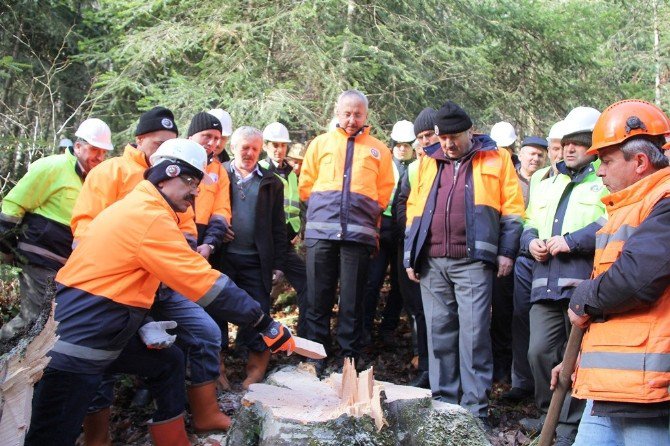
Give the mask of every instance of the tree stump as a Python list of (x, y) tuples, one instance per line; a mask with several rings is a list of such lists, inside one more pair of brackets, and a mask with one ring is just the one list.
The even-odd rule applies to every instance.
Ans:
[(57, 340), (55, 332), (57, 324), (52, 316), (55, 306), (53, 302), (54, 289), (50, 289), (47, 293), (50, 297), (41, 314), (31, 329), (24, 335), (18, 335), (8, 342), (0, 346), (0, 418), (0, 443), (4, 446), (22, 446), (29, 427), (31, 416), (33, 390), (35, 383), (41, 378), (43, 370), (51, 359), (45, 356), (51, 349)]
[(297, 367), (289, 366), (270, 375), (265, 383), (252, 385), (242, 400), (242, 406), (228, 435), (228, 446), (271, 446), (305, 445), (314, 446), (369, 445), (406, 445), (410, 446), (455, 445), (490, 445), (478, 421), (467, 411), (459, 406), (432, 401), (430, 390), (373, 380), (373, 369), (368, 369), (357, 376), (353, 364), (345, 362), (342, 374), (334, 374), (323, 380), (317, 379), (312, 367), (302, 364)]

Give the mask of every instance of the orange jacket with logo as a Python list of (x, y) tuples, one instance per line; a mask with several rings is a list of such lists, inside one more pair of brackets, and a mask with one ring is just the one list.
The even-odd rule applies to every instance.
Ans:
[(306, 217), (305, 238), (345, 241), (354, 241), (376, 246), (378, 237), (378, 227), (381, 214), (388, 204), (395, 185), (391, 152), (383, 143), (369, 134), (369, 127), (364, 127), (356, 135), (351, 137), (342, 129), (338, 128), (315, 138), (307, 149), (299, 178), (299, 187), (300, 199), (308, 204)]
[[(585, 300), (586, 305), (602, 309), (605, 321), (591, 323), (583, 338), (579, 362), (572, 395), (578, 398), (633, 403), (650, 403), (670, 400), (668, 389), (670, 382), (670, 286), (668, 280), (666, 246), (655, 236), (661, 231), (667, 231), (667, 219), (658, 222), (655, 207), (659, 201), (670, 197), (670, 168), (665, 168), (616, 193), (606, 196), (602, 200), (607, 207), (608, 221), (597, 233), (593, 275), (594, 279), (581, 284), (574, 292), (578, 296), (580, 288), (592, 286), (593, 295)], [(585, 303), (575, 303), (575, 295), (570, 305), (579, 315)], [(599, 292), (608, 296), (598, 296)]]
[(127, 343), (144, 323), (146, 314), (154, 302), (156, 290), (161, 282), (201, 306), (215, 319), (229, 321), (242, 326), (255, 326), (260, 332), (267, 326), (269, 319), (255, 300), (232, 283), (228, 277), (214, 270), (204, 258), (190, 248), (177, 225), (177, 215), (154, 185), (148, 181), (142, 181), (124, 198), (104, 209), (90, 224), (89, 229), (84, 232), (68, 261), (56, 276), (57, 287), (55, 319), (59, 322), (57, 333), (59, 338), (49, 354), (51, 358), (50, 368), (78, 373), (102, 373), (112, 360), (117, 358)]
[[(465, 198), (466, 220), (466, 242), (468, 257), (495, 264), (498, 254), (514, 259), (518, 250), (524, 215), (524, 202), (518, 179), (509, 152), (497, 149), (495, 142), (486, 135), (475, 135), (472, 158), (466, 176)], [(404, 263), (405, 267), (417, 268), (428, 235), (437, 197), (437, 190), (442, 167), (445, 162), (441, 149), (437, 147), (423, 157), (419, 167), (417, 186), (412, 188), (407, 201)]]
[[(71, 226), (75, 241), (80, 238), (93, 219), (103, 210), (115, 202), (125, 197), (136, 185), (142, 181), (144, 172), (148, 167), (144, 153), (130, 144), (125, 147), (123, 155), (106, 160), (91, 170), (87, 176), (74, 207), (71, 222)], [(197, 231), (194, 219), (194, 210), (190, 208), (184, 213), (178, 214), (178, 226), (190, 242), (194, 245)]]
[(216, 156), (207, 166), (207, 172), (214, 181), (211, 185), (200, 184), (195, 202), (195, 220), (198, 230), (198, 244), (210, 244), (218, 248), (222, 242), (222, 239), (231, 220), (230, 185), (230, 181), (224, 167)]

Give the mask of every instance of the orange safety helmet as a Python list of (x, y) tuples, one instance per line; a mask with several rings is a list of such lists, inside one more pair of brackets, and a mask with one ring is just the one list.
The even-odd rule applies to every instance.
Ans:
[(592, 155), (597, 154), (598, 150), (619, 144), (634, 136), (657, 136), (670, 135), (670, 120), (660, 108), (649, 102), (641, 100), (622, 100), (611, 105), (605, 109), (597, 121), (593, 130), (592, 139), (592, 145), (586, 153)]

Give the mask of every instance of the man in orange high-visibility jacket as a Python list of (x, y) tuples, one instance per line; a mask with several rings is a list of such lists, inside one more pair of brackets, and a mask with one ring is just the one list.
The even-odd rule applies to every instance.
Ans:
[[(91, 221), (102, 211), (131, 192), (136, 185), (142, 181), (145, 170), (149, 167), (151, 158), (163, 143), (178, 136), (178, 129), (172, 112), (166, 108), (157, 106), (141, 115), (135, 133), (136, 137), (135, 144), (127, 144), (123, 155), (101, 163), (87, 179), (75, 205), (72, 218), (72, 227), (76, 241), (82, 237)], [(167, 287), (161, 287), (151, 312), (155, 318), (177, 321), (178, 346), (185, 352), (190, 366), (189, 395), (196, 430), (226, 429), (230, 424), (230, 419), (218, 410), (209, 412), (197, 410), (198, 402), (209, 401), (208, 407), (216, 407), (216, 395), (215, 382), (219, 377), (219, 355), (221, 344), (221, 332), (215, 321), (200, 307)], [(109, 417), (113, 396), (113, 378), (107, 376), (90, 407), (84, 425), (85, 440), (90, 443), (103, 442), (109, 434)], [(189, 206), (184, 212), (178, 212), (178, 226), (191, 247), (196, 250), (197, 233), (193, 207)], [(202, 184), (201, 190), (216, 187)]]
[[(330, 317), (334, 303), (338, 276), (340, 280), (340, 291), (337, 340), (341, 348), (342, 357), (359, 357), (363, 330), (363, 296), (370, 256), (378, 245), (378, 228), (381, 214), (388, 205), (395, 183), (390, 150), (380, 141), (370, 135), (370, 129), (367, 125), (368, 99), (358, 90), (347, 90), (339, 96), (336, 109), (338, 127), (315, 138), (308, 147), (302, 167), (299, 182), (300, 199), (307, 202), (305, 235), (308, 298), (306, 326), (309, 339), (326, 344), (330, 337)], [(315, 364), (320, 373), (326, 365), (323, 359)]]
[(426, 153), (420, 164), (416, 189), (412, 187), (407, 204), (407, 227), (405, 241), (405, 264), (409, 278), (419, 279), (427, 327), (430, 383), (434, 398), (461, 405), (487, 423), (488, 395), (491, 388), (493, 370), (491, 340), (489, 333), (492, 291), (495, 269), (500, 277), (510, 274), (519, 245), (524, 211), (523, 197), (509, 152), (498, 150), (494, 141), (486, 135), (474, 135), (470, 117), (461, 107), (448, 100), (435, 115), (435, 131), (440, 141), (441, 149)]
[(165, 328), (173, 328), (176, 323), (146, 322), (146, 317), (161, 281), (215, 315), (256, 329), (273, 352), (293, 350), (294, 342), (289, 331), (264, 313), (258, 304), (227, 277), (212, 269), (205, 259), (190, 248), (178, 229), (176, 212), (182, 212), (193, 203), (200, 181), (212, 181), (205, 175), (206, 151), (195, 142), (182, 139), (171, 139), (164, 143), (154, 155), (163, 154), (146, 173), (147, 180), (140, 182), (132, 192), (100, 213), (82, 236), (68, 261), (56, 277), (57, 289), (55, 318), (59, 323), (57, 330), (58, 339), (49, 354), (51, 360), (35, 392), (32, 421), (25, 445), (74, 444), (89, 403), (96, 391), (104, 372), (137, 374), (143, 377), (158, 404), (149, 428), (155, 445), (188, 445), (182, 415), (185, 403), (184, 386), (184, 359), (179, 349), (171, 346), (176, 337), (165, 333)]
[(670, 169), (662, 148), (670, 131), (670, 120), (658, 107), (645, 101), (625, 100), (613, 104), (604, 111), (595, 125), (590, 153), (597, 154), (602, 161), (597, 173), (611, 194), (601, 198), (608, 211), (608, 221), (596, 234), (596, 249), (592, 279), (581, 282), (573, 292), (568, 313), (572, 323), (586, 330), (583, 340), (572, 393), (573, 398), (587, 399), (587, 404), (581, 419), (575, 445), (615, 444), (620, 445), (670, 445), (668, 418), (670, 411), (670, 270)]
[(198, 231), (198, 244), (197, 251), (212, 262), (212, 253), (221, 247), (224, 235), (231, 222), (230, 182), (224, 167), (214, 152), (218, 149), (222, 136), (222, 123), (213, 115), (206, 112), (199, 112), (192, 118), (188, 131), (188, 138), (202, 145), (208, 153), (207, 173), (213, 180), (212, 185), (201, 185), (195, 204), (195, 220)]

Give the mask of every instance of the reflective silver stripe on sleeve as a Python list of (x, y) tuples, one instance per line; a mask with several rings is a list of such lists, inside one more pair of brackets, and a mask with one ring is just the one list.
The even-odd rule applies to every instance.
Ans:
[(548, 284), (548, 278), (539, 278), (532, 281), (531, 288), (546, 287)]
[(30, 252), (52, 260), (56, 261), (65, 265), (67, 258), (59, 256), (56, 254), (46, 249), (30, 244), (23, 242), (19, 242), (17, 245), (18, 248), (26, 252)]
[(607, 222), (607, 218), (604, 216), (600, 216), (596, 221), (596, 223), (600, 225), (600, 226), (604, 226)]
[(225, 287), (229, 285), (230, 279), (226, 275), (223, 274), (222, 273), (209, 290), (198, 300), (194, 302), (202, 307), (207, 307), (221, 292)]
[(580, 368), (595, 368), (608, 369), (631, 370), (661, 372), (670, 372), (670, 354), (664, 353), (631, 353), (609, 352), (587, 352), (582, 353), (579, 365)]
[(350, 224), (348, 225), (347, 226), (347, 231), (352, 232), (360, 233), (368, 235), (375, 237), (377, 236), (378, 232), (376, 228), (372, 228), (366, 227), (359, 225)]
[(570, 278), (559, 278), (557, 281), (557, 285), (560, 287), (568, 287), (570, 286), (575, 287), (581, 283), (584, 279)]
[(22, 221), (21, 217), (12, 216), (4, 213), (0, 213), (0, 219), (1, 221), (5, 221), (14, 224), (18, 224)]
[(498, 252), (498, 247), (495, 245), (487, 242), (481, 241), (475, 241), (475, 249), (478, 250), (482, 250), (494, 253), (496, 256)]
[(500, 217), (501, 222), (512, 221), (517, 221), (521, 223), (523, 219), (522, 219), (520, 215), (516, 214), (507, 214)]
[(316, 230), (323, 229), (327, 229), (340, 231), (341, 229), (341, 224), (339, 223), (319, 222), (315, 222), (311, 221), (313, 222), (307, 222), (306, 225), (306, 229), (318, 229)]
[(626, 224), (620, 226), (614, 233), (610, 234), (596, 234), (596, 249), (603, 249), (608, 243), (618, 241), (626, 241), (636, 232), (637, 228)]
[(99, 361), (112, 360), (116, 359), (121, 354), (122, 350), (111, 351), (91, 348), (70, 343), (62, 340), (57, 340), (52, 350), (53, 351), (65, 355), (82, 359)]

